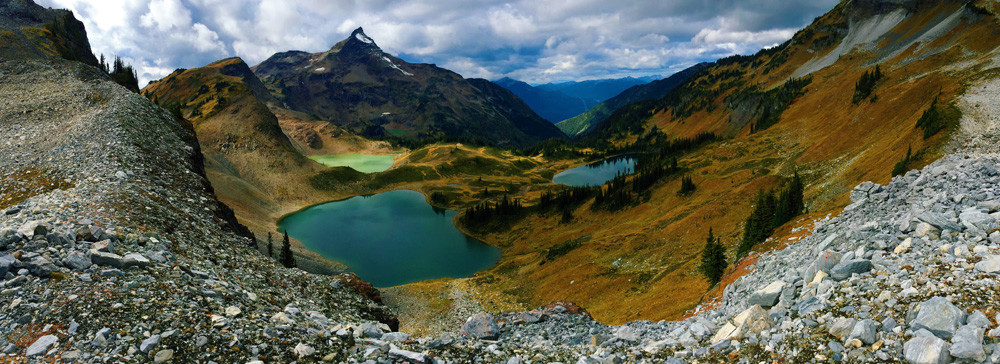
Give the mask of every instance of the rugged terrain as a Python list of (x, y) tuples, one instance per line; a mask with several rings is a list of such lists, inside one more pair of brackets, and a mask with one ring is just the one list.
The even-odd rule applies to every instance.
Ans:
[[(212, 120), (219, 98), (202, 97), (179, 109), (168, 106), (169, 94), (150, 95), (173, 113), (118, 85), (84, 59), (89, 51), (55, 51), (55, 44), (79, 37), (48, 23), (69, 22), (65, 12), (50, 12), (17, 0), (0, 2), (3, 41), (0, 65), (0, 299), (0, 361), (279, 362), (759, 362), (1000, 362), (997, 274), (1000, 270), (1000, 127), (997, 106), (995, 3), (846, 1), (782, 47), (750, 57), (718, 62), (663, 99), (631, 106), (641, 118), (612, 117), (593, 132), (621, 145), (656, 127), (680, 138), (711, 130), (726, 138), (680, 158), (699, 186), (695, 195), (677, 196), (677, 181), (665, 181), (644, 203), (618, 214), (590, 213), (583, 205), (567, 225), (550, 216), (535, 216), (485, 239), (505, 249), (499, 266), (470, 279), (423, 283), (397, 288), (411, 291), (435, 285), (463, 309), (430, 305), (423, 309), (466, 321), (461, 325), (443, 325), (420, 338), (393, 331), (399, 325), (371, 286), (351, 276), (319, 276), (280, 267), (253, 249), (251, 236), (213, 190), (212, 168), (277, 150), (286, 154), (312, 144), (307, 138), (286, 138), (282, 118), (311, 122), (309, 115), (261, 111), (245, 121), (271, 138), (209, 151), (226, 138), (204, 139), (196, 130), (242, 119)], [(568, 164), (491, 149), (451, 144), (427, 146), (404, 156), (392, 173), (364, 176), (323, 168), (305, 178), (312, 185), (372, 191), (409, 186), (431, 192), (450, 192), (465, 204), (479, 187), (540, 183)], [(810, 214), (790, 223), (743, 261), (710, 293), (693, 268), (706, 229), (712, 225), (732, 246), (751, 203), (744, 196), (777, 185), (795, 170), (807, 177)], [(214, 77), (235, 83), (227, 102), (246, 102), (241, 109), (262, 111), (263, 98), (240, 60), (228, 60), (205, 68), (192, 82)], [(961, 117), (943, 131), (925, 138), (915, 122), (936, 100), (943, 105), (953, 104)], [(806, 92), (779, 108), (757, 93), (777, 89), (791, 76), (813, 76)], [(871, 97), (852, 104), (855, 82), (876, 61), (888, 74)], [(890, 179), (889, 171), (908, 147), (922, 152), (910, 167), (929, 166)], [(541, 266), (544, 250), (573, 239), (580, 247)], [(508, 173), (481, 181), (473, 179), (469, 166)], [(760, 110), (780, 110), (778, 120), (768, 128)], [(568, 297), (588, 309), (566, 302), (547, 303)], [(185, 122), (197, 110), (207, 118)], [(508, 308), (539, 306), (525, 313)], [(239, 73), (221, 71), (234, 64)]]
[(365, 136), (383, 138), (394, 135), (415, 140), (473, 140), (493, 145), (521, 147), (551, 138), (560, 138), (564, 135), (550, 123), (541, 118), (519, 99), (502, 87), (483, 79), (465, 79), (456, 73), (428, 64), (411, 64), (384, 52), (360, 28), (328, 51), (314, 54), (299, 51), (279, 52), (255, 67), (254, 71), (286, 108), (311, 115), (315, 118), (364, 132)]

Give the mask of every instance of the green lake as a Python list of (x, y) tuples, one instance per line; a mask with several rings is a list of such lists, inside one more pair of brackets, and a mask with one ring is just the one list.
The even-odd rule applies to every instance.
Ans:
[(379, 288), (444, 277), (466, 277), (495, 265), (500, 256), (500, 250), (463, 234), (452, 222), (457, 211), (438, 209), (428, 204), (421, 193), (410, 190), (396, 190), (368, 196), (357, 196), (342, 200), (316, 205), (285, 217), (279, 223), (279, 228), (325, 258), (347, 264), (350, 271)]
[(397, 154), (381, 155), (347, 154), (336, 154), (338, 155), (313, 156), (308, 158), (329, 167), (349, 167), (363, 173), (368, 173), (381, 172), (390, 168), (394, 163), (393, 159)]
[(623, 156), (609, 159), (570, 169), (556, 174), (553, 178), (554, 183), (576, 187), (597, 186), (601, 185), (614, 178), (620, 173), (625, 174), (629, 174), (633, 173), (636, 162), (636, 158), (631, 156)]

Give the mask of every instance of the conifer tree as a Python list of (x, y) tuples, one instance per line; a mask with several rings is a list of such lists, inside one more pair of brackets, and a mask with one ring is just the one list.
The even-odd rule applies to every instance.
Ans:
[(285, 229), (284, 234), (282, 249), (281, 254), (281, 264), (287, 268), (291, 268), (295, 267), (295, 262), (294, 257), (291, 250), (289, 237), (287, 231)]
[(267, 253), (268, 257), (273, 258), (273, 248), (272, 233), (268, 231), (267, 246)]
[(725, 254), (725, 248), (717, 237), (714, 236), (711, 228), (704, 248), (702, 252), (702, 260), (699, 269), (709, 282), (709, 284), (713, 286), (719, 283), (723, 275), (728, 264)]

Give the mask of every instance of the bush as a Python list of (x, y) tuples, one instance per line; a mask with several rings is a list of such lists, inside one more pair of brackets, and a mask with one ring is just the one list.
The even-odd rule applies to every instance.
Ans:
[(961, 116), (961, 111), (953, 105), (942, 107), (937, 106), (938, 98), (935, 98), (932, 102), (931, 106), (925, 111), (915, 125), (923, 129), (923, 138), (927, 139), (949, 126), (957, 124)]

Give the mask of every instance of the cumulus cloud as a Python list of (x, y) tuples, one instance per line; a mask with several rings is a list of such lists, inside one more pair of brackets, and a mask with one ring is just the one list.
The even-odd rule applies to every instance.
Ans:
[(348, 36), (359, 25), (385, 50), (411, 62), (436, 63), (468, 77), (496, 78), (508, 76), (535, 83), (657, 74), (666, 75), (700, 61), (709, 61), (736, 53), (747, 53), (788, 40), (794, 32), (834, 6), (838, 0), (675, 0), (614, 2), (603, 0), (479, 0), (328, 0), (36, 0), (43, 6), (71, 9), (85, 23), (95, 53), (121, 56), (136, 66), (142, 83), (163, 77), (176, 68), (196, 68), (227, 56), (240, 56), (253, 66), (275, 53), (288, 50), (322, 51)]

